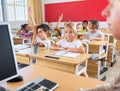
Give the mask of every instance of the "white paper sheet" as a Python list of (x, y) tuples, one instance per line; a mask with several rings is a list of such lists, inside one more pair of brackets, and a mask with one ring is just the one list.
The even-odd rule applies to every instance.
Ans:
[(27, 45), (21, 44), (17, 44), (19, 45), (14, 45), (15, 52), (16, 51), (20, 50), (25, 49), (30, 47)]
[(32, 50), (31, 52), (31, 48), (27, 48), (27, 49), (17, 51), (16, 53), (27, 54), (31, 54)]
[(60, 56), (72, 57), (76, 57), (81, 54), (79, 53), (70, 52), (64, 51), (56, 51), (51, 54), (55, 55)]

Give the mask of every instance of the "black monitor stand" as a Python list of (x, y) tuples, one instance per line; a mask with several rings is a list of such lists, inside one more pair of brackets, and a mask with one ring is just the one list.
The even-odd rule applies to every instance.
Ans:
[[(17, 77), (7, 81), (8, 82), (16, 82), (23, 81), (23, 77), (21, 76), (19, 76)], [(0, 91), (11, 91), (1, 86), (0, 87)]]
[[(8, 82), (16, 82), (23, 81), (23, 77), (21, 76), (17, 76), (19, 77), (16, 77), (12, 79), (7, 81)], [(0, 89), (0, 91), (1, 91), (1, 90)]]

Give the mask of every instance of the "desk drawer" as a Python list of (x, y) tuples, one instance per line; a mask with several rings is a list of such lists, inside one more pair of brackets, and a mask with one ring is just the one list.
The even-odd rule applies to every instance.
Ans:
[(97, 60), (89, 60), (88, 63), (87, 72), (90, 77), (96, 77), (96, 76), (98, 72), (98, 65)]
[(94, 53), (98, 53), (99, 51), (99, 46), (95, 45), (89, 45), (89, 52)]
[(75, 67), (71, 65), (64, 64), (55, 62), (53, 62), (46, 60), (41, 60), (37, 59), (37, 63), (36, 64), (38, 65), (47, 67), (59, 70), (71, 73), (75, 74), (74, 73), (74, 71)]
[(25, 64), (29, 64), (29, 57), (16, 56), (17, 60), (17, 62), (24, 63)]

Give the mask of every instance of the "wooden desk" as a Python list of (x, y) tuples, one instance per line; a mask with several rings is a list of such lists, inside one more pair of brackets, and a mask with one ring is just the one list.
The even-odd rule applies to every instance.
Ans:
[(116, 50), (120, 50), (120, 40), (117, 40), (116, 45)]
[[(106, 58), (107, 58), (107, 55), (108, 45), (107, 41), (90, 41), (89, 43), (88, 41), (89, 48), (89, 52), (92, 53), (97, 53), (98, 54), (98, 58), (94, 60), (98, 60), (97, 61), (97, 64), (96, 63), (96, 61), (94, 61), (94, 64), (93, 63), (92, 61), (91, 64), (89, 60), (88, 67), (88, 73), (91, 74), (93, 73), (91, 72), (98, 74), (97, 75), (98, 80), (99, 78), (99, 77), (102, 71), (101, 70), (101, 59)], [(105, 52), (101, 52), (101, 47), (104, 47), (102, 46), (106, 46), (106, 51)], [(107, 69), (106, 64), (106, 60), (105, 59), (103, 69), (105, 69), (106, 72)], [(94, 65), (98, 65), (96, 66), (92, 66), (94, 67), (95, 71), (96, 72), (93, 72), (93, 69), (91, 65)], [(91, 67), (91, 68), (90, 69), (90, 67)], [(95, 68), (96, 67), (96, 70)], [(103, 70), (103, 72), (104, 72), (104, 71)]]
[(108, 44), (108, 51), (107, 55), (108, 53), (107, 58), (107, 62), (110, 62), (111, 63), (111, 67), (113, 67), (113, 65), (114, 65), (116, 61), (115, 56), (116, 44), (116, 40), (113, 36), (112, 32), (110, 30), (104, 29), (102, 31), (107, 38)]
[(15, 44), (23, 44), (23, 40), (25, 39), (22, 38), (13, 38), (14, 45)]
[(17, 62), (26, 64), (30, 64), (30, 61), (29, 54), (26, 54), (16, 53), (16, 56)]
[(106, 29), (102, 29), (104, 30), (101, 32), (103, 32), (105, 36), (107, 36), (108, 45), (108, 49), (107, 62), (110, 62), (111, 63), (111, 67), (113, 67), (113, 65), (114, 65), (116, 61), (115, 56), (116, 44), (116, 40), (113, 36), (112, 32)]
[(56, 56), (54, 57), (58, 57), (61, 59), (57, 59), (49, 58), (45, 57), (46, 55), (55, 56), (50, 54), (54, 51), (51, 50), (49, 54), (48, 50), (41, 49), (40, 52), (40, 54), (30, 54), (29, 56), (32, 58), (36, 58), (37, 60), (37, 64), (40, 65), (56, 69), (68, 72), (77, 74), (79, 70), (78, 69), (81, 63), (86, 62), (84, 61), (88, 59), (93, 55), (89, 54), (81, 54), (78, 56), (74, 58), (60, 56)]
[(55, 82), (59, 84), (59, 87), (54, 91), (77, 91), (79, 87), (80, 88), (89, 88), (99, 84), (101, 84), (105, 83), (94, 79), (87, 78), (79, 76), (76, 76), (76, 75), (61, 71), (50, 69), (46, 67), (40, 66), (28, 66), (30, 67), (26, 67), (20, 70), (19, 69), (19, 74), (24, 77), (24, 81), (15, 83), (8, 83), (0, 84), (0, 85), (5, 87), (9, 89), (11, 90), (9, 91), (14, 91), (15, 89), (28, 82), (38, 77), (43, 77), (50, 80)]
[(89, 43), (88, 41), (89, 48), (89, 52), (93, 52), (91, 53), (95, 52), (93, 53), (99, 53), (99, 47), (102, 46), (106, 46), (107, 45), (107, 41), (90, 41)]
[[(23, 47), (20, 47), (21, 45), (20, 46), (18, 45), (18, 48), (17, 47), (15, 47), (17, 52), (16, 53), (17, 62), (24, 63), (24, 64), (30, 64), (30, 58), (29, 58), (29, 55), (31, 53), (31, 46), (30, 45), (23, 45)], [(20, 48), (19, 47), (20, 47)]]

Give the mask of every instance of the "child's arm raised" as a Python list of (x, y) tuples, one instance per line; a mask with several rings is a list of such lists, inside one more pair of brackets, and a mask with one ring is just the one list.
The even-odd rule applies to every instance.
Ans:
[(30, 6), (28, 9), (28, 14), (30, 18), (31, 24), (32, 22), (32, 26), (33, 36), (32, 43), (35, 44), (36, 40), (37, 33), (36, 30), (36, 24), (32, 16), (32, 11)]
[(16, 34), (18, 35), (21, 35), (22, 28), (21, 30), (20, 28)]
[(62, 13), (59, 17), (59, 19), (56, 25), (55, 29), (61, 30), (59, 26), (59, 25), (61, 22), (63, 18), (63, 14)]

